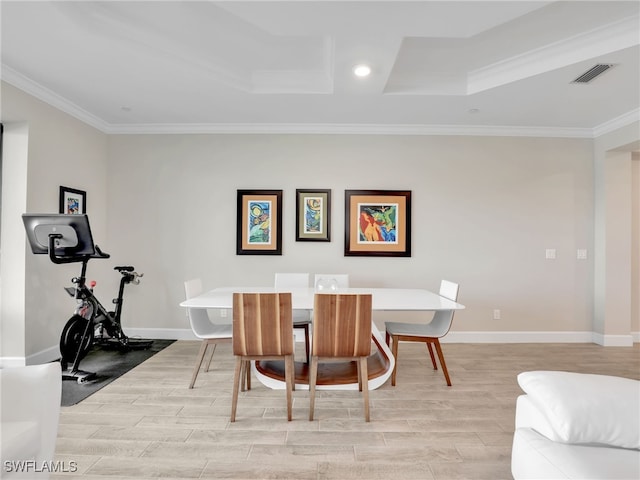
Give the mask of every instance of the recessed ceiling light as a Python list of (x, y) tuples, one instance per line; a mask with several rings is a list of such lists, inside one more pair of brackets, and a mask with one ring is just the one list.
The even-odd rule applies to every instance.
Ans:
[(475, 108), (472, 108), (468, 110), (468, 113), (472, 114), (476, 114), (479, 113), (479, 109)]
[(355, 66), (354, 65), (353, 71), (356, 76), (361, 77), (366, 77), (371, 74), (371, 69), (368, 65), (364, 64), (359, 64)]

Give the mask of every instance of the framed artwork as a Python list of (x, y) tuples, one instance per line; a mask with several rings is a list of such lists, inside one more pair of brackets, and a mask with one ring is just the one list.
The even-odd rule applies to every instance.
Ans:
[(331, 189), (296, 189), (296, 241), (330, 241)]
[(62, 186), (59, 187), (59, 213), (64, 214), (82, 214), (86, 213), (86, 192), (84, 191)]
[(346, 190), (345, 195), (345, 256), (378, 256), (411, 257), (411, 191), (381, 190)]
[(282, 190), (237, 190), (237, 255), (282, 255)]

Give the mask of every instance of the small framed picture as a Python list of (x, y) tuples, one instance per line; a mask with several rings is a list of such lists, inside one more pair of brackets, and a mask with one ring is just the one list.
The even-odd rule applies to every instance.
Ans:
[(59, 213), (64, 214), (86, 214), (86, 192), (84, 191), (62, 186), (60, 186), (59, 193)]
[(331, 215), (331, 189), (296, 189), (296, 241), (321, 241), (326, 242), (330, 241)]
[(345, 256), (384, 256), (411, 257), (411, 191), (381, 190), (346, 190), (345, 195)]
[(282, 190), (238, 190), (237, 195), (237, 255), (282, 255)]

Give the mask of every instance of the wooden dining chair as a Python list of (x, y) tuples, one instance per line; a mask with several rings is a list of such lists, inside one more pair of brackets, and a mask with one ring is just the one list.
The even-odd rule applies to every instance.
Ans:
[[(198, 308), (187, 308), (187, 315), (194, 335), (202, 340), (201, 346), (199, 352), (188, 389), (193, 389), (198, 374), (206, 354), (208, 347), (212, 347), (211, 352), (205, 371), (209, 370), (217, 343), (230, 343), (232, 336), (232, 326), (229, 324), (215, 324), (211, 322), (206, 309)], [(185, 294), (187, 300), (199, 295), (202, 293), (202, 284), (200, 278), (189, 280), (184, 282)]]
[[(398, 345), (400, 341), (411, 342), (422, 342), (426, 344), (430, 355), (434, 370), (437, 370), (436, 360), (433, 352), (432, 345), (435, 347), (447, 385), (452, 386), (439, 339), (443, 337), (449, 332), (454, 316), (454, 310), (436, 311), (430, 323), (426, 324), (416, 323), (385, 322), (386, 336), (386, 343), (391, 346), (392, 353), (396, 360), (391, 377), (392, 386), (396, 386), (396, 376), (398, 365)], [(446, 280), (442, 280), (439, 292), (441, 296), (457, 302), (459, 286), (455, 283)]]
[(239, 389), (241, 388), (240, 381), (250, 390), (249, 367), (251, 360), (283, 360), (285, 367), (285, 375), (287, 410), (287, 417), (290, 422), (292, 418), (292, 394), (294, 382), (294, 346), (291, 293), (233, 293), (233, 352), (236, 358), (232, 399), (231, 422), (235, 422)]
[(317, 375), (319, 361), (336, 361), (355, 360), (357, 364), (359, 390), (363, 392), (365, 421), (370, 422), (367, 360), (371, 353), (372, 331), (372, 294), (316, 294), (314, 298), (314, 313), (310, 373), (309, 374), (310, 403), (309, 420), (313, 420), (314, 412)]
[[(294, 288), (309, 288), (309, 273), (275, 273), (275, 281), (274, 286), (276, 291), (290, 291)], [(310, 353), (310, 337), (311, 315), (311, 310), (293, 310), (293, 329), (300, 329), (303, 331), (305, 343), (306, 363), (309, 363)]]

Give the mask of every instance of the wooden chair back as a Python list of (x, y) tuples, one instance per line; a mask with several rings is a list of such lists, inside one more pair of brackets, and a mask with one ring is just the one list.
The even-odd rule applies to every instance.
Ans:
[(357, 357), (371, 355), (371, 329), (372, 296), (368, 294), (316, 294), (314, 300), (314, 312), (312, 346), (312, 355), (322, 357)]
[(294, 354), (291, 293), (233, 293), (233, 355), (248, 356), (269, 356), (290, 355)]

